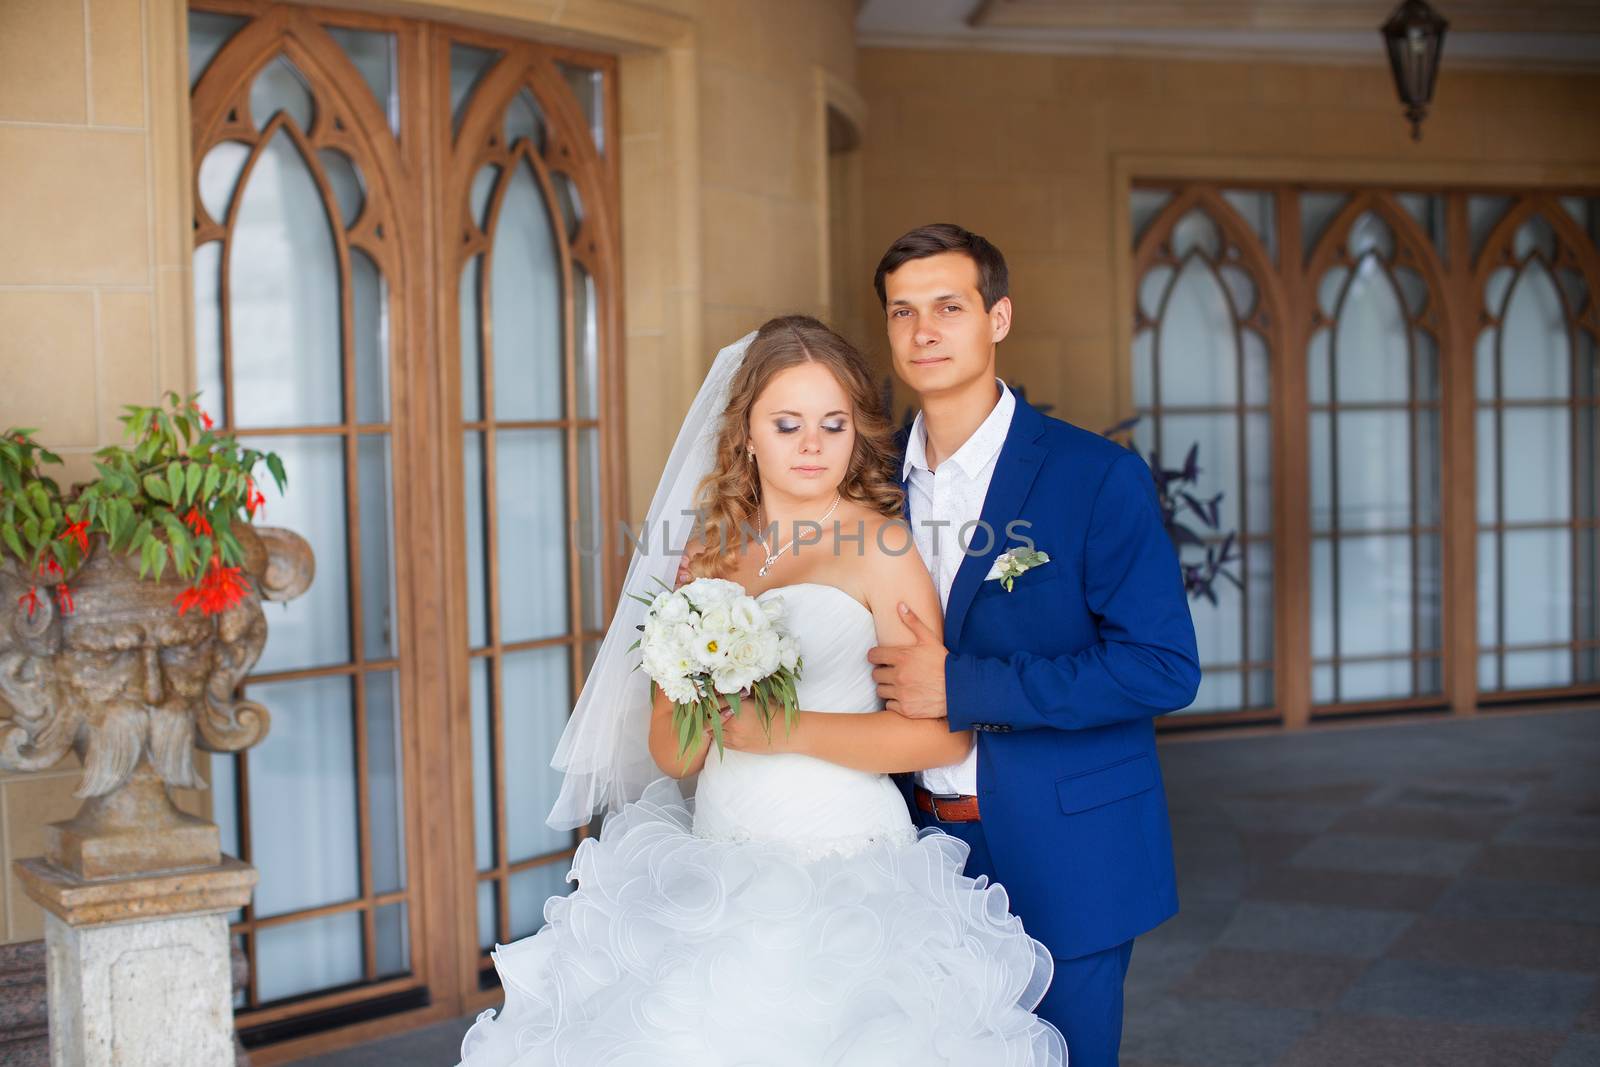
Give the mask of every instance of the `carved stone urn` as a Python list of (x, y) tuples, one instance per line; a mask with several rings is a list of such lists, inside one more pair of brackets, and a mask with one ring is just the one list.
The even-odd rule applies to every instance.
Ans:
[(88, 880), (214, 865), (221, 861), (216, 825), (177, 810), (167, 787), (205, 788), (194, 766), (193, 747), (237, 753), (265, 737), (270, 717), (261, 705), (232, 695), (264, 648), (268, 628), (260, 600), (286, 601), (306, 590), (315, 569), (308, 543), (288, 530), (237, 523), (233, 530), (247, 556), (241, 568), (254, 589), (220, 614), (180, 613), (172, 602), (188, 583), (170, 570), (161, 580), (139, 577), (137, 559), (106, 550), (104, 535), (97, 535), (73, 581), (73, 611), (62, 614), (50, 597), (41, 598), (31, 616), (18, 599), (28, 586), (13, 561), (0, 568), (0, 766), (20, 771), (52, 767), (72, 749), (83, 762), (83, 776), (75, 795), (85, 799), (75, 818), (48, 826), (46, 858), (56, 868)]

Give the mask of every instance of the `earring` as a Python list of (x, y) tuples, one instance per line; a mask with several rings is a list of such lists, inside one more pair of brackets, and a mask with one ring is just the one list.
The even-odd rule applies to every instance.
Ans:
[(746, 453), (747, 461), (753, 462), (755, 457), (755, 450), (752, 448), (748, 448)]

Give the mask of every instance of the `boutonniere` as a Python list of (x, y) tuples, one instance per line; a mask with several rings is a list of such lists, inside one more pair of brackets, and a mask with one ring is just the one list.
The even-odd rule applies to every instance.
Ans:
[(1049, 557), (1044, 551), (1016, 548), (1002, 553), (995, 558), (985, 580), (999, 580), (1006, 593), (1012, 591), (1015, 579), (1030, 570), (1049, 561)]

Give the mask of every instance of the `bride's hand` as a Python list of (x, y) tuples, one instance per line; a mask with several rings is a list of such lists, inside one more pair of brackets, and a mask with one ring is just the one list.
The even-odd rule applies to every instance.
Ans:
[(785, 729), (781, 714), (772, 721), (769, 739), (768, 731), (762, 724), (753, 700), (745, 699), (742, 703), (742, 711), (734, 716), (725, 700), (722, 706), (723, 716), (723, 742), (725, 749), (758, 754), (770, 754), (793, 751), (791, 734)]

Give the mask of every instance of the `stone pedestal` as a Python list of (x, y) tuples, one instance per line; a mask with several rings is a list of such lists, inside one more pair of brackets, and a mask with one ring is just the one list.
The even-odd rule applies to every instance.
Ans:
[(227, 913), (246, 903), (258, 876), (252, 867), (225, 855), (217, 865), (184, 871), (87, 880), (40, 859), (18, 860), (15, 868), (27, 894), (46, 909), (46, 949), (48, 958), (50, 1059), (53, 1067), (231, 1067), (235, 1060)]

